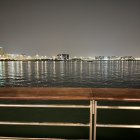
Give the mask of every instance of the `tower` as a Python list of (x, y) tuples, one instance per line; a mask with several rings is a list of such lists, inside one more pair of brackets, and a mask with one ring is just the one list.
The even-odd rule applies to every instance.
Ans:
[(0, 47), (0, 55), (4, 55), (5, 54), (2, 47)]

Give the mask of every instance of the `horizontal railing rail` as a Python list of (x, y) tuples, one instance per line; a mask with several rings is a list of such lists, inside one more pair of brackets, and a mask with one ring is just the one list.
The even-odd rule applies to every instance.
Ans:
[[(90, 112), (89, 117), (89, 121), (88, 123), (68, 122), (30, 122), (32, 121), (27, 122), (23, 121), (25, 122), (17, 121), (0, 121), (0, 125), (17, 126), (55, 126), (55, 127), (57, 126), (62, 127), (60, 126), (67, 127), (89, 127), (90, 131), (89, 132), (89, 139), (91, 140), (92, 138), (92, 117), (93, 109), (92, 111), (93, 107), (93, 100), (92, 102), (91, 100), (89, 105), (79, 105), (73, 104), (75, 105), (71, 104), (0, 104), (0, 107), (3, 108), (58, 108), (56, 109), (60, 108), (75, 109), (77, 108), (82, 109), (87, 109), (91, 110), (88, 112)], [(35, 139), (33, 138), (24, 138), (26, 137), (22, 138), (14, 137), (12, 138), (11, 136), (10, 140), (17, 140), (24, 139), (22, 140)], [(0, 137), (0, 139), (4, 139), (9, 140), (9, 138), (7, 137)], [(52, 140), (59, 140), (61, 139), (52, 138)], [(41, 140), (41, 138), (38, 138), (38, 140), (40, 139)], [(45, 139), (47, 140), (47, 138)]]

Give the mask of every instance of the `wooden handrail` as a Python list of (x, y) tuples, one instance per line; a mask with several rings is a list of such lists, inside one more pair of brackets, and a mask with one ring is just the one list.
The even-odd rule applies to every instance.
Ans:
[(96, 88), (92, 88), (92, 91), (93, 99), (98, 101), (101, 100), (116, 101), (129, 101), (140, 102), (140, 89), (124, 88), (98, 88), (100, 89)]
[(37, 87), (9, 87), (7, 88), (0, 88), (0, 100), (6, 99), (11, 100), (101, 100), (120, 101), (131, 101), (140, 102), (140, 89), (124, 88), (55, 88)]
[(13, 88), (0, 88), (0, 99), (17, 100), (90, 100), (92, 97), (92, 90), (89, 88), (50, 88), (40, 87), (36, 88), (32, 87), (23, 87), (17, 88), (19, 87), (15, 87)]

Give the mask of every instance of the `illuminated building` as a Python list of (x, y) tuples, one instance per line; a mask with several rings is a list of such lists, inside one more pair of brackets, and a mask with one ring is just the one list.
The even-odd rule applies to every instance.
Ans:
[(2, 47), (0, 47), (0, 55), (4, 55), (6, 53), (4, 52)]
[(57, 56), (57, 60), (69, 60), (69, 54), (58, 54)]

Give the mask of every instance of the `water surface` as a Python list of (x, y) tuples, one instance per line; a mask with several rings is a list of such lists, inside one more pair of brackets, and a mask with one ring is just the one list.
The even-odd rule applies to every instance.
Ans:
[(126, 87), (139, 88), (140, 86), (140, 61), (104, 61), (82, 62), (67, 62), (59, 61), (61, 62), (53, 61), (0, 61), (0, 85), (1, 87), (8, 86), (27, 86), (48, 87)]

